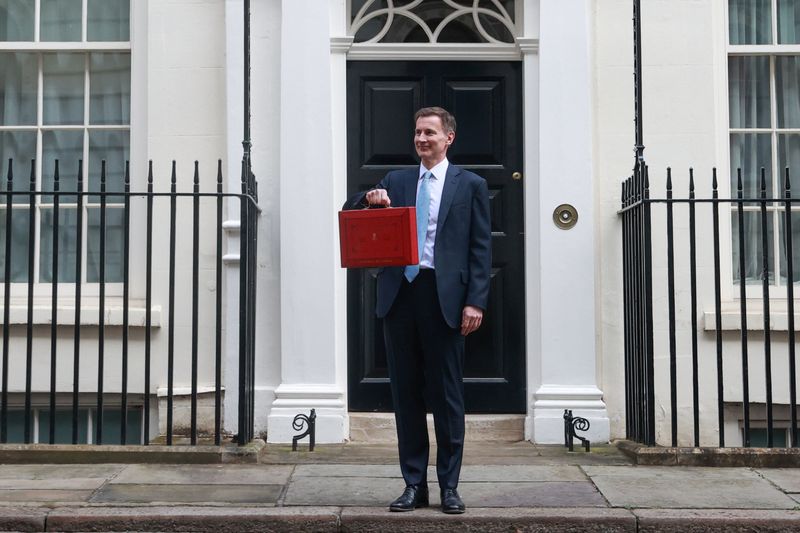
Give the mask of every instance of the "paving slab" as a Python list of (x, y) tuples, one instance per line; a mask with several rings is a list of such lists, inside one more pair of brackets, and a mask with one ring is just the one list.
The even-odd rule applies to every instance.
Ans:
[(283, 484), (287, 482), (293, 470), (292, 465), (131, 465), (126, 467), (109, 483), (117, 484), (179, 485), (184, 484), (193, 485), (197, 484), (206, 485), (220, 484), (243, 485), (268, 485)]
[(722, 533), (791, 532), (800, 531), (800, 511), (712, 509), (706, 510), (671, 509), (633, 509), (638, 521), (640, 533), (687, 533), (718, 532)]
[(53, 478), (44, 480), (38, 479), (0, 479), (0, 490), (5, 489), (13, 489), (17, 490), (24, 489), (40, 489), (45, 488), (53, 490), (94, 490), (102, 486), (108, 480), (105, 478), (75, 478), (69, 479)]
[(15, 479), (41, 480), (60, 479), (72, 479), (76, 478), (89, 479), (100, 478), (105, 479), (113, 476), (123, 469), (124, 465), (107, 464), (99, 465), (71, 465), (49, 464), (2, 464), (0, 468), (0, 480)]
[(52, 490), (43, 488), (41, 489), (20, 489), (22, 490), (4, 489), (0, 490), (0, 502), (6, 502), (29, 503), (78, 502), (83, 503), (89, 501), (94, 491), (92, 490)]
[(239, 533), (243, 531), (258, 531), (278, 533), (288, 533), (313, 531), (318, 532), (338, 532), (338, 509), (321, 507), (311, 510), (307, 508), (195, 507), (96, 507), (92, 508), (73, 508), (55, 509), (47, 517), (47, 531), (75, 532), (82, 531), (121, 531)]
[(11, 507), (0, 507), (0, 531), (18, 531), (22, 532), (37, 531), (44, 531), (46, 516), (48, 511), (45, 509), (29, 508)]
[[(316, 465), (298, 465), (294, 470), (292, 478), (307, 477), (344, 477), (348, 478), (353, 477), (390, 478), (401, 479), (402, 477), (399, 465), (357, 465), (327, 464), (320, 464)], [(435, 479), (435, 469), (429, 469), (428, 473), (434, 472)]]
[(91, 499), (91, 503), (227, 503), (246, 504), (276, 504), (284, 485), (143, 485), (121, 484), (119, 485), (109, 485), (97, 491)]
[(436, 509), (422, 509), (409, 513), (376, 513), (375, 509), (352, 507), (343, 509), (341, 513), (341, 527), (343, 531), (356, 533), (380, 531), (382, 533), (432, 532), (441, 533), (447, 532), (530, 533), (573, 533), (577, 531), (587, 532), (632, 533), (636, 531), (636, 523), (634, 515), (627, 510), (602, 508), (520, 509), (497, 509), (471, 508), (463, 515), (445, 515)]
[(617, 507), (668, 508), (792, 509), (797, 503), (751, 470), (742, 468), (678, 467), (641, 467), (585, 466), (584, 470), (611, 505)]
[[(600, 507), (608, 507), (607, 502), (590, 481), (578, 482), (535, 482), (531, 483), (511, 482), (476, 482), (459, 484), (459, 491), (467, 506), (492, 507)], [(431, 503), (439, 504), (438, 490), (431, 498)]]
[(757, 472), (783, 490), (783, 491), (791, 493), (800, 493), (800, 469), (794, 468), (777, 468), (775, 469), (758, 469)]
[(301, 477), (294, 479), (290, 482), (283, 502), (285, 506), (309, 505), (332, 506), (374, 506), (385, 507), (402, 493), (403, 486), (402, 481), (384, 478), (353, 477), (349, 478), (317, 477)]
[(547, 465), (543, 466), (521, 465), (466, 465), (462, 469), (460, 478), (461, 482), (538, 482), (561, 481), (588, 481), (587, 477), (578, 466), (566, 465)]

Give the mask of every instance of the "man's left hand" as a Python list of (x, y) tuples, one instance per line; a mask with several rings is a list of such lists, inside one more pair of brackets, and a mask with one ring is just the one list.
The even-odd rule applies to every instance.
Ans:
[(483, 310), (477, 307), (468, 305), (464, 307), (462, 313), (461, 334), (465, 336), (477, 330), (480, 326), (482, 322)]

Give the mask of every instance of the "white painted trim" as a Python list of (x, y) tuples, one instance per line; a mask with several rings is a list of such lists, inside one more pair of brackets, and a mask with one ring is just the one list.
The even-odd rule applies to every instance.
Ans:
[[(18, 42), (7, 42), (0, 42), (0, 51), (31, 52), (69, 52), (73, 51), (77, 52), (98, 51), (129, 51), (133, 48), (132, 43), (127, 41), (111, 42), (32, 42), (28, 41)], [(133, 35), (134, 22), (133, 17), (131, 17), (131, 30)], [(141, 23), (137, 18), (136, 24)], [(136, 6), (135, 2), (132, 6)]]
[(428, 43), (379, 43), (371, 44), (353, 43), (347, 51), (347, 58), (353, 60), (429, 60), (512, 61), (521, 59), (522, 53), (518, 44), (450, 44)]
[(332, 54), (339, 53), (345, 53), (349, 51), (352, 46), (354, 41), (353, 37), (335, 37), (335, 36), (330, 39), (331, 44), (330, 48)]
[[(728, 51), (729, 55), (796, 55), (800, 54), (800, 45), (728, 45)], [(727, 30), (727, 23), (725, 27)]]
[[(121, 326), (123, 322), (123, 307), (120, 301), (114, 302), (107, 299), (105, 305), (105, 326)], [(99, 307), (95, 299), (81, 305), (81, 313), (80, 322), (81, 326), (97, 326), (99, 322)], [(130, 328), (145, 327), (146, 309), (143, 302), (131, 301), (129, 307), (129, 324)], [(40, 304), (34, 303), (33, 308), (33, 325), (52, 324), (52, 305), (48, 302)], [(74, 301), (70, 300), (64, 304), (59, 304), (57, 310), (59, 326), (74, 326), (75, 310)], [(12, 301), (9, 308), (9, 324), (27, 324), (27, 302), (16, 302)], [(152, 305), (151, 310), (151, 326), (158, 329), (161, 325), (161, 305)], [(0, 314), (4, 309), (0, 307)], [(115, 300), (122, 300), (116, 297)]]
[(516, 41), (520, 51), (523, 54), (529, 54), (538, 53), (539, 49), (539, 38), (518, 38)]

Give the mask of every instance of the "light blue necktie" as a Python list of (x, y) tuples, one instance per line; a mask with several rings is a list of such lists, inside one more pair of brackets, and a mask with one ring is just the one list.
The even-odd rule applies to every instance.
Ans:
[[(426, 171), (422, 178), (417, 195), (416, 202), (416, 217), (419, 258), (421, 261), (425, 243), (428, 225), (431, 196), (430, 195), (430, 180), (433, 174), (429, 171)], [(405, 267), (404, 275), (409, 282), (413, 281), (419, 272), (419, 264), (415, 265), (409, 265)]]

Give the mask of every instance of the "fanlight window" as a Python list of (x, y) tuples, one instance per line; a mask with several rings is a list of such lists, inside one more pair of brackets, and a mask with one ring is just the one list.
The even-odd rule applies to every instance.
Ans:
[(515, 25), (515, 0), (350, 0), (350, 33), (356, 43), (513, 43), (516, 32)]

